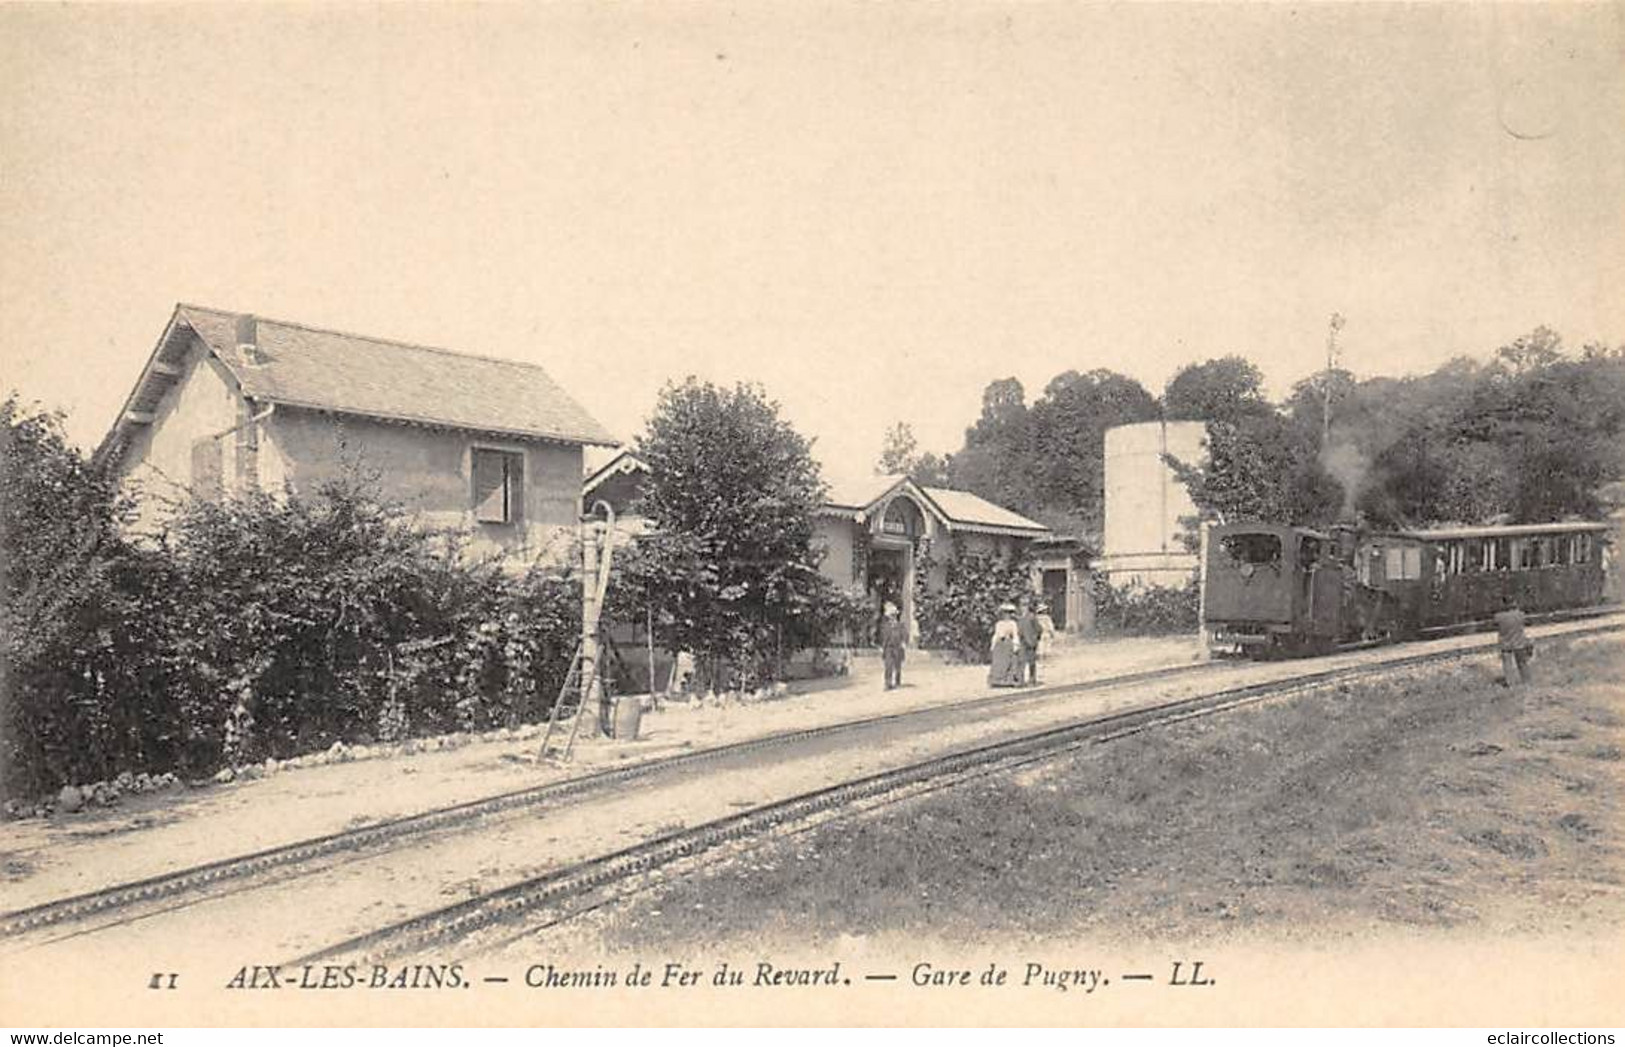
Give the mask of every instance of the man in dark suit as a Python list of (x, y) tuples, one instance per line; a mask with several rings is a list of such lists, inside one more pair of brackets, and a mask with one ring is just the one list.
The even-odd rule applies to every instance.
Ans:
[(898, 610), (894, 604), (888, 602), (884, 609), (884, 616), (880, 629), (880, 635), (885, 675), (885, 689), (890, 690), (901, 686), (901, 675), (907, 637), (907, 629), (899, 619)]
[(1020, 664), (1024, 684), (1033, 685), (1038, 683), (1037, 671), (1039, 646), (1042, 635), (1042, 626), (1032, 608), (1032, 600), (1023, 600), (1022, 611), (1017, 623), (1017, 628), (1020, 645)]

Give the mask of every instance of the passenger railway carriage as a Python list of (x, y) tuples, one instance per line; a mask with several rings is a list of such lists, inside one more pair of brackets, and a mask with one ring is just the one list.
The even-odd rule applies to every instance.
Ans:
[(1596, 605), (1603, 595), (1605, 524), (1570, 523), (1372, 533), (1343, 525), (1325, 531), (1269, 524), (1234, 524), (1215, 527), (1209, 535), (1203, 609), (1211, 643), (1217, 648), (1237, 648), (1253, 655), (1312, 653), (1363, 640), (1412, 637), (1432, 629), (1490, 619), (1507, 595), (1526, 612), (1535, 613)]

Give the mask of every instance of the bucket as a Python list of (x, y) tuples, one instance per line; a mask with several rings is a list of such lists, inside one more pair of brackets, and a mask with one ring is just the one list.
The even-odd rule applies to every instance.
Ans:
[(638, 739), (643, 709), (642, 696), (619, 696), (615, 699), (612, 717), (612, 737), (618, 740), (631, 741)]

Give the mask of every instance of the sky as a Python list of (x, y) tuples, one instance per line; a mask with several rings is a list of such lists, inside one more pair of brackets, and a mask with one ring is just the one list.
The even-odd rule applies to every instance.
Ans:
[(1237, 352), (1255, 361), (1278, 396), (1323, 364), (1329, 315), (1343, 314), (1342, 363), (1358, 375), (1422, 373), (1461, 353), (1480, 357), (1542, 323), (1573, 345), (1625, 339), (1625, 5), (841, 4), (764, 5), (0, 6), (0, 388), (67, 411), (70, 435), (89, 448), (104, 434), (178, 301), (538, 363), (619, 437), (634, 438), (666, 380), (760, 381), (836, 479), (869, 471), (890, 423), (910, 422), (924, 450), (956, 450), (990, 380), (1015, 375), (1034, 400), (1057, 372), (1110, 367), (1159, 390), (1182, 364)]

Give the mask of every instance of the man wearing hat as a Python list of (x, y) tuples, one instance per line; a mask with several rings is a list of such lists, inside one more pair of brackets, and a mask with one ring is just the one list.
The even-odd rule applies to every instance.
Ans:
[(900, 622), (897, 606), (888, 601), (884, 606), (883, 617), (880, 629), (880, 639), (883, 657), (886, 690), (890, 690), (901, 686), (901, 675), (908, 629)]
[(1034, 685), (1038, 683), (1038, 651), (1042, 633), (1042, 628), (1033, 609), (1031, 600), (1023, 599), (1020, 618), (1017, 623), (1020, 646), (1020, 662), (1021, 682), (1026, 685)]

